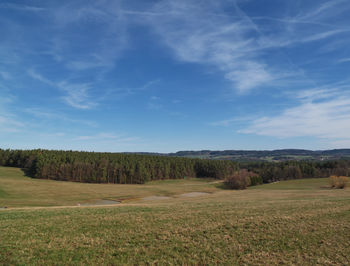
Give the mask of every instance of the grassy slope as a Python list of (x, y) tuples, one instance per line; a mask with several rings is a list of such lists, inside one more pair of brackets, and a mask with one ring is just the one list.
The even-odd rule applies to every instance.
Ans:
[[(217, 190), (208, 196), (193, 198), (175, 198), (171, 200), (146, 202), (142, 201), (111, 207), (44, 209), (4, 210), (0, 211), (0, 264), (143, 264), (147, 263), (196, 264), (298, 264), (349, 265), (350, 253), (350, 189), (342, 190), (333, 190), (325, 188), (327, 180), (323, 179), (280, 182), (242, 191)], [(174, 192), (175, 187), (181, 187), (176, 191), (195, 191), (203, 191), (203, 188), (215, 189), (211, 183), (192, 181), (171, 182), (155, 182), (147, 193), (155, 191), (165, 193)], [(0, 188), (10, 195), (14, 192), (2, 180)], [(118, 193), (129, 186), (110, 186)], [(45, 185), (52, 182), (42, 180), (36, 186)], [(137, 185), (132, 191), (144, 192)], [(2, 171), (16, 171), (12, 169), (0, 169)], [(82, 184), (66, 183), (73, 186)], [(98, 191), (102, 194), (109, 190)]]
[(104, 184), (95, 184), (79, 183), (59, 181), (34, 179), (24, 176), (23, 172), (18, 168), (0, 167), (0, 206), (14, 207), (29, 206), (54, 206), (77, 205), (77, 203), (92, 202), (101, 199), (121, 200), (132, 198), (140, 198), (153, 195), (169, 196), (189, 192), (196, 191), (213, 192), (218, 190), (210, 179), (173, 180), (149, 182), (147, 185), (126, 185)]

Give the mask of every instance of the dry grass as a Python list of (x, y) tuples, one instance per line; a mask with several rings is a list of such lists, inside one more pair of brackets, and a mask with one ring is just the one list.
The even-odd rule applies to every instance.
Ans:
[[(158, 182), (151, 185), (157, 187), (143, 192), (141, 187), (136, 186), (129, 192), (150, 193), (154, 191), (165, 193), (172, 192), (183, 192), (187, 186), (193, 191), (202, 191), (206, 187), (214, 193), (194, 198), (176, 197), (170, 199), (155, 201), (134, 201), (114, 207), (25, 209), (27, 210), (10, 209), (0, 211), (0, 264), (37, 265), (134, 264), (186, 264), (269, 265), (285, 264), (304, 265), (349, 265), (350, 256), (350, 189), (334, 190), (327, 188), (328, 179), (308, 179), (282, 182), (257, 187), (242, 191), (221, 190), (206, 182), (192, 181), (181, 181), (177, 191), (173, 182)], [(0, 187), (8, 194), (9, 188), (0, 183)], [(124, 190), (124, 186), (117, 187), (113, 190)], [(106, 189), (97, 193), (111, 193)]]
[(35, 206), (74, 206), (80, 203), (94, 202), (102, 199), (106, 199), (120, 201), (141, 198), (149, 196), (169, 196), (196, 191), (203, 192), (210, 192), (219, 191), (212, 179), (165, 180), (167, 181), (158, 181), (150, 182), (145, 185), (131, 185), (109, 184), (92, 184), (47, 180), (43, 180), (26, 177), (20, 169), (7, 167), (0, 167), (0, 207), (5, 206), (12, 207)]

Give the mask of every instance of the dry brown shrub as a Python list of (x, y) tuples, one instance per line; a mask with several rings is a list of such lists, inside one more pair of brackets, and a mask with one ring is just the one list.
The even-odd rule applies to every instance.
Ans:
[(332, 175), (334, 176), (330, 176), (329, 181), (332, 188), (336, 188), (341, 189), (345, 188), (348, 184), (349, 182), (349, 178), (345, 176), (336, 176)]
[(243, 169), (236, 172), (230, 176), (225, 179), (225, 182), (226, 186), (232, 189), (244, 189), (251, 185), (250, 172), (249, 172), (245, 169)]

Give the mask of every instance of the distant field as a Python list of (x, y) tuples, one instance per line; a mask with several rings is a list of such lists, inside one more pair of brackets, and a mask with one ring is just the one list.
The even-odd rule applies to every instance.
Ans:
[(31, 178), (24, 175), (23, 171), (17, 168), (5, 167), (0, 167), (0, 207), (47, 206), (57, 206), (76, 205), (80, 203), (92, 202), (103, 199), (116, 200), (125, 200), (136, 199), (151, 196), (171, 196), (196, 191), (207, 192), (222, 191), (216, 187), (217, 183), (212, 179), (197, 179), (154, 181), (148, 183), (143, 185), (111, 184), (93, 184), (73, 182), (46, 180)]
[[(254, 187), (243, 191), (220, 190), (220, 184), (209, 180), (181, 180), (159, 181), (144, 185), (111, 185), (87, 184), (30, 179), (24, 176), (18, 168), (0, 168), (0, 207), (5, 204), (10, 208), (0, 211), (0, 264), (11, 264), (22, 265), (27, 264), (54, 265), (81, 264), (217, 264), (236, 265), (240, 264), (261, 265), (293, 264), (302, 265), (318, 264), (327, 265), (349, 265), (350, 259), (350, 189), (341, 190), (329, 189), (327, 179), (311, 179), (286, 181)], [(17, 209), (21, 206), (45, 206), (74, 205), (78, 202), (106, 199), (129, 198), (133, 199), (118, 205), (106, 207), (48, 208), (39, 209), (35, 208)], [(212, 193), (192, 198), (178, 195), (195, 191)], [(148, 201), (139, 198), (156, 195), (161, 196), (171, 196), (171, 198)]]

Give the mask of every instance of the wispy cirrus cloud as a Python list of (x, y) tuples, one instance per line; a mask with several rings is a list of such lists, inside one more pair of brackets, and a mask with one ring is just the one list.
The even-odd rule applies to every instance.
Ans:
[(16, 117), (12, 115), (8, 115), (8, 113), (5, 117), (5, 115), (0, 115), (0, 133), (11, 133), (20, 132), (25, 126), (23, 122), (18, 121)]
[[(30, 77), (64, 93), (60, 100), (72, 107), (79, 109), (91, 109), (98, 105), (99, 99), (91, 97), (91, 91), (99, 89), (103, 80), (104, 75), (113, 69), (119, 57), (124, 50), (128, 48), (127, 27), (128, 22), (123, 19), (123, 15), (119, 11), (121, 1), (88, 1), (81, 2), (63, 1), (58, 5), (52, 2), (42, 2), (42, 6), (31, 6), (19, 3), (1, 3), (0, 8), (12, 9), (17, 12), (26, 11), (46, 11), (27, 14), (36, 21), (40, 21), (41, 36), (46, 36), (39, 41), (35, 25), (28, 27), (20, 20), (12, 20), (4, 19), (4, 23), (10, 27), (3, 33), (7, 36), (6, 41), (0, 42), (0, 55), (5, 54), (0, 64), (7, 68), (14, 65), (17, 71), (24, 70)], [(10, 77), (7, 72), (1, 71), (0, 78), (6, 79)], [(48, 78), (47, 72), (55, 74), (55, 78)], [(90, 31), (94, 34), (80, 34), (84, 31)], [(13, 61), (13, 57), (18, 58)]]
[(4, 3), (0, 3), (0, 8), (7, 9), (12, 9), (22, 11), (30, 11), (35, 12), (44, 11), (45, 9), (46, 8), (36, 6), (11, 3), (6, 2)]
[(79, 141), (106, 141), (116, 143), (127, 143), (135, 141), (140, 139), (137, 137), (128, 137), (124, 135), (117, 135), (113, 133), (109, 133), (103, 132), (104, 133), (100, 133), (93, 135), (86, 135), (75, 137), (74, 140)]
[[(256, 21), (269, 18), (249, 16), (242, 6), (243, 1), (209, 1), (202, 5), (194, 0), (184, 0), (176, 1), (164, 0), (143, 5), (141, 9), (133, 8), (125, 8), (125, 1), (94, 1), (88, 0), (83, 4), (79, 1), (75, 2), (65, 1), (60, 5), (50, 4), (45, 4), (45, 13), (43, 17), (47, 23), (46, 29), (48, 38), (38, 46), (26, 40), (18, 40), (17, 42), (27, 43), (31, 52), (49, 56), (54, 60), (55, 66), (61, 75), (61, 80), (68, 80), (67, 73), (72, 77), (77, 78), (86, 76), (87, 71), (94, 71), (93, 80), (89, 82), (92, 87), (96, 87), (103, 76), (115, 66), (118, 59), (130, 45), (129, 34), (129, 26), (144, 26), (152, 28), (161, 38), (160, 39), (174, 54), (177, 59), (181, 61), (206, 65), (222, 73), (222, 77), (231, 82), (234, 89), (241, 93), (246, 93), (255, 88), (268, 85), (272, 87), (281, 84), (277, 82), (293, 75), (298, 76), (298, 70), (282, 68), (270, 62), (266, 57), (266, 53), (274, 49), (322, 40), (347, 32), (350, 29), (334, 25), (334, 29), (326, 23), (329, 15), (346, 10), (342, 5), (343, 1), (324, 2), (317, 6), (313, 5), (309, 10), (300, 12), (293, 16), (282, 16), (276, 19), (280, 23), (272, 27), (259, 25)], [(311, 23), (325, 23), (324, 27), (306, 26), (296, 26), (297, 22), (307, 21)], [(90, 28), (97, 34), (91, 35), (78, 34), (82, 28)], [(26, 8), (28, 6), (16, 4), (16, 7)], [(87, 107), (82, 104), (73, 104), (79, 107)], [(19, 26), (17, 30), (23, 28)]]
[[(235, 12), (236, 18), (231, 18), (224, 16), (215, 16), (223, 13), (223, 4), (210, 2), (206, 5), (199, 5), (194, 1), (161, 1), (152, 8), (152, 14), (158, 14), (153, 16), (151, 15), (146, 18), (148, 22), (162, 38), (165, 44), (175, 52), (175, 55), (179, 60), (192, 63), (199, 63), (213, 66), (223, 73), (225, 78), (233, 83), (236, 89), (241, 92), (245, 92), (275, 79), (277, 75), (271, 71), (270, 67), (259, 60), (256, 53), (252, 52), (255, 48), (257, 35), (255, 25), (238, 11)], [(210, 20), (206, 19), (210, 16)]]
[(350, 31), (350, 30), (340, 29), (335, 29), (337, 30), (332, 30), (319, 33), (312, 35), (301, 40), (301, 42), (309, 42), (316, 41), (328, 38), (338, 34)]
[[(337, 14), (350, 8), (346, 5), (342, 5), (342, 4), (347, 2), (347, 0), (334, 0), (332, 1), (325, 1), (316, 6), (317, 7), (313, 6), (311, 7), (313, 8), (306, 11), (301, 12), (294, 18), (297, 20), (312, 20), (323, 19), (326, 17), (334, 16), (335, 12), (329, 12), (330, 10), (334, 11), (334, 7)], [(338, 8), (340, 5), (340, 9)]]
[(260, 116), (256, 115), (252, 116), (235, 117), (210, 123), (211, 126), (236, 128), (236, 131), (241, 134), (249, 134), (274, 137), (285, 139), (297, 137), (313, 137), (325, 143), (331, 148), (346, 147), (350, 142), (350, 136), (348, 133), (350, 130), (350, 93), (344, 93), (343, 88), (325, 86), (323, 87), (310, 89), (289, 94), (292, 99), (297, 101), (295, 105), (280, 111), (279, 110), (277, 115)]
[(301, 101), (294, 107), (288, 108), (281, 112), (281, 114), (274, 116), (265, 116), (252, 121), (248, 127), (240, 131), (240, 133), (253, 134), (283, 138), (296, 137), (316, 137), (320, 139), (327, 139), (328, 143), (342, 142), (346, 142), (350, 141), (350, 137), (348, 133), (350, 130), (350, 94), (332, 89), (328, 90), (322, 89), (314, 89), (309, 91), (305, 91), (297, 96)]
[(54, 112), (46, 109), (34, 108), (27, 108), (22, 111), (25, 112), (25, 113), (40, 119), (40, 121), (44, 121), (44, 120), (57, 122), (58, 121), (66, 122), (72, 125), (72, 124), (76, 125), (77, 124), (83, 125), (94, 128), (98, 127), (98, 123), (94, 121), (90, 120), (79, 119), (73, 118), (63, 113), (61, 113), (57, 111)]
[[(146, 20), (169, 48), (173, 51), (177, 59), (184, 62), (204, 64), (215, 68), (222, 73), (224, 78), (231, 82), (236, 90), (241, 93), (245, 93), (251, 90), (265, 85), (274, 86), (275, 81), (282, 80), (292, 75), (299, 76), (298, 69), (281, 69), (272, 63), (263, 55), (273, 49), (279, 49), (285, 47), (304, 44), (322, 40), (341, 34), (349, 32), (349, 28), (335, 26), (331, 29), (329, 24), (323, 21), (328, 13), (343, 12), (341, 5), (344, 1), (325, 2), (319, 7), (297, 14), (292, 17), (284, 17), (278, 18), (280, 25), (271, 27), (262, 27), (254, 21), (265, 18), (250, 16), (240, 7), (240, 1), (207, 2), (204, 6), (195, 1), (175, 1), (163, 0), (155, 4), (149, 11), (127, 11), (128, 15), (142, 16), (142, 21)], [(304, 24), (308, 21), (310, 25), (308, 27), (295, 25), (302, 20)], [(324, 27), (319, 26), (324, 22)], [(286, 60), (290, 60), (286, 54)], [(318, 27), (313, 26), (318, 23)]]
[(16, 97), (9, 93), (8, 93), (6, 88), (4, 88), (0, 83), (0, 133), (14, 133), (23, 131), (26, 127), (26, 126), (25, 122), (21, 119), (12, 111), (10, 107), (15, 101)]
[[(81, 4), (81, 2), (69, 2), (52, 9), (53, 26), (56, 28), (56, 34), (52, 40), (55, 44), (54, 50), (51, 54), (60, 59), (60, 63), (70, 70), (77, 71), (83, 71), (92, 69), (105, 71), (114, 67), (116, 61), (123, 51), (128, 48), (128, 38), (127, 27), (129, 23), (120, 11), (122, 1), (92, 1), (88, 0)], [(79, 32), (82, 23), (86, 27), (94, 28), (95, 36), (87, 35), (83, 36), (74, 32)], [(75, 47), (72, 43), (79, 43), (80, 47)], [(70, 38), (66, 38), (67, 34)]]
[(209, 123), (210, 126), (217, 126), (228, 127), (234, 125), (232, 124), (241, 123), (243, 121), (249, 120), (249, 118), (247, 117), (235, 117), (231, 118), (222, 120), (216, 121)]
[(66, 81), (54, 82), (48, 79), (33, 69), (29, 69), (27, 72), (30, 77), (43, 83), (55, 88), (59, 89), (67, 95), (61, 97), (62, 100), (68, 105), (75, 108), (80, 109), (90, 109), (97, 106), (98, 104), (97, 100), (92, 100), (92, 97), (88, 93), (91, 88), (91, 84), (85, 83), (74, 83)]
[(79, 109), (90, 109), (97, 106), (98, 105), (97, 101), (93, 101), (88, 93), (88, 92), (91, 88), (91, 84), (79, 84), (69, 83), (65, 81), (58, 83), (58, 87), (62, 90), (65, 91), (67, 95), (62, 97), (62, 98), (64, 102), (72, 107)]
[(37, 72), (37, 71), (32, 68), (31, 68), (27, 70), (27, 73), (31, 78), (39, 81), (53, 87), (57, 87), (56, 86), (55, 82), (52, 81), (48, 79), (41, 74)]
[(350, 62), (350, 58), (341, 58), (343, 59), (339, 59), (338, 62), (339, 63), (343, 63)]
[(161, 103), (161, 98), (157, 96), (151, 96), (147, 104), (147, 108), (151, 110), (158, 110), (162, 108), (164, 106)]

